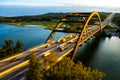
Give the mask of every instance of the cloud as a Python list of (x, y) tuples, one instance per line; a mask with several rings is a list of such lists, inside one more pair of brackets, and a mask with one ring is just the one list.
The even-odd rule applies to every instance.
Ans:
[(0, 0), (0, 4), (16, 5), (27, 5), (42, 6), (82, 6), (80, 5), (85, 6), (91, 6), (106, 7), (119, 7), (120, 9), (119, 1), (117, 0)]

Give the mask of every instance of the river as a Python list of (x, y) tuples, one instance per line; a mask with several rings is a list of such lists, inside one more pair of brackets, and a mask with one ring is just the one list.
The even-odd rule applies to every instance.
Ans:
[[(24, 46), (24, 50), (25, 50), (34, 46), (44, 43), (47, 38), (51, 32), (51, 30), (46, 30), (39, 26), (35, 25), (29, 25), (25, 27), (26, 26), (18, 26), (20, 27), (11, 25), (4, 24), (0, 24), (0, 45), (4, 45), (4, 40), (6, 39), (10, 39), (14, 40), (14, 44), (17, 40), (18, 39), (19, 39), (23, 42)], [(53, 38), (53, 39), (58, 38), (61, 36), (63, 36), (66, 34), (62, 33), (57, 33)]]
[[(120, 48), (120, 39), (117, 37), (106, 38), (100, 37), (94, 37), (92, 38), (81, 46), (78, 50), (75, 58), (76, 63), (78, 61), (82, 61), (85, 66), (88, 66), (94, 69), (97, 69), (105, 73), (106, 73), (106, 78), (105, 76), (104, 80), (120, 80)], [(23, 42), (24, 46), (24, 50), (28, 50), (27, 49), (40, 44), (44, 43), (47, 38), (49, 35), (51, 31), (50, 30), (46, 30), (41, 27), (34, 25), (29, 25), (28, 27), (20, 26), (19, 27), (11, 25), (5, 24), (0, 24), (0, 45), (4, 45), (4, 40), (7, 39), (13, 39), (15, 42), (18, 38), (19, 39)], [(67, 34), (62, 33), (58, 33), (54, 38), (57, 38), (65, 35)]]

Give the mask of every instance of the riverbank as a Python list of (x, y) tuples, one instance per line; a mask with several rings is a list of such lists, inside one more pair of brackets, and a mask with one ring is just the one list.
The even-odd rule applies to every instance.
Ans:
[(46, 29), (52, 30), (56, 25), (58, 23), (52, 22), (47, 22), (44, 21), (40, 22), (21, 22), (9, 23), (1, 23), (4, 24), (9, 24), (14, 26), (18, 26), (19, 28), (19, 26), (28, 27), (27, 25), (36, 25), (42, 27)]
[(67, 13), (47, 13), (47, 14), (32, 16), (22, 16), (8, 17), (2, 17), (1, 15), (0, 19), (0, 23), (9, 24), (17, 26), (32, 25), (38, 25), (42, 26), (47, 29), (53, 29), (59, 21), (59, 20), (63, 18)]
[[(70, 14), (68, 13), (47, 13), (47, 14), (32, 16), (22, 16), (8, 17), (4, 17), (0, 16), (0, 23), (7, 24), (9, 24), (17, 26), (33, 25), (39, 25), (47, 29), (51, 29), (50, 30), (54, 28), (57, 24), (65, 15)], [(100, 12), (102, 22), (107, 16), (111, 13), (108, 13)]]

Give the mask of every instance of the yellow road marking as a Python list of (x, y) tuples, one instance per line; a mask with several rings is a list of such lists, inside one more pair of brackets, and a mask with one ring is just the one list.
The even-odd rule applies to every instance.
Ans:
[(6, 75), (11, 73), (20, 68), (25, 66), (29, 64), (29, 60), (27, 60), (19, 64), (8, 69), (0, 73), (0, 78), (5, 76)]
[(20, 56), (25, 55), (22, 53), (17, 54), (15, 55), (2, 60), (0, 60), (0, 62), (2, 62), (7, 61)]

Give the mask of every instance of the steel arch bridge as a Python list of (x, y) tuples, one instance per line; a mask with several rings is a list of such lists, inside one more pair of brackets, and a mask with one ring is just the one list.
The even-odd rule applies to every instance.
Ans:
[[(73, 53), (72, 57), (72, 61), (74, 59), (76, 52), (79, 46), (81, 45), (93, 36), (100, 31), (105, 27), (106, 23), (102, 23), (101, 20), (100, 16), (98, 12), (87, 13), (83, 13), (73, 12), (69, 14), (62, 18), (60, 21), (53, 30), (46, 41), (46, 43), (49, 43), (51, 39), (55, 34), (57, 32), (73, 33), (77, 33), (74, 35), (77, 35), (77, 41), (76, 39), (74, 49), (71, 50), (72, 54)], [(66, 25), (65, 23), (67, 23), (68, 26), (68, 24), (72, 26), (72, 27), (76, 27), (72, 25), (74, 25), (79, 23), (80, 25), (79, 24), (78, 30), (68, 30), (64, 29), (62, 30), (58, 29), (62, 26), (62, 27)], [(81, 26), (82, 24), (82, 27), (79, 27)]]
[[(88, 40), (93, 36), (95, 35), (103, 29), (107, 24), (111, 22), (113, 17), (115, 13), (111, 14), (102, 22), (101, 21), (100, 17), (98, 12), (86, 13), (84, 13), (72, 12), (61, 19), (60, 21), (53, 30), (44, 44), (36, 46), (23, 52), (12, 56), (2, 60), (0, 60), (0, 63), (2, 63), (0, 67), (0, 78), (2, 78), (6, 80), (5, 78), (11, 79), (14, 78), (14, 73), (15, 75), (17, 71), (18, 72), (17, 76), (21, 76), (21, 74), (19, 74), (19, 71), (24, 70), (23, 74), (25, 71), (25, 67), (28, 68), (29, 62), (29, 58), (30, 54), (34, 52), (36, 54), (41, 58), (41, 63), (42, 61), (44, 66), (45, 57), (46, 58), (50, 58), (50, 59), (55, 57), (55, 59), (56, 59), (54, 63), (55, 63), (61, 60), (66, 56), (71, 53), (72, 53), (72, 60), (73, 60), (77, 50), (79, 46), (86, 42)], [(56, 32), (59, 32), (72, 33), (65, 36), (55, 40), (51, 41), (50, 41), (53, 36), (54, 36)], [(60, 51), (60, 45), (65, 45), (65, 49), (62, 51)], [(58, 42), (58, 40), (63, 40), (62, 42)], [(51, 51), (54, 51), (55, 53), (54, 55)], [(63, 42), (65, 38), (66, 40), (67, 41)], [(46, 65), (45, 67), (47, 67)], [(3, 64), (4, 63), (6, 64)]]
[[(93, 36), (95, 35), (103, 29), (107, 24), (111, 22), (115, 13), (111, 14), (102, 22), (101, 21), (99, 14), (96, 12), (88, 13), (84, 13), (72, 12), (61, 19), (60, 21), (53, 30), (44, 44), (36, 46), (23, 52), (7, 58), (2, 60), (0, 60), (0, 63), (5, 63), (10, 64), (6, 66), (6, 64), (1, 64), (0, 68), (2, 69), (2, 72), (0, 72), (0, 78), (6, 78), (7, 75), (9, 76), (7, 78), (12, 78), (17, 71), (19, 76), (19, 70), (24, 70), (25, 73), (25, 67), (28, 68), (29, 62), (29, 58), (30, 54), (34, 52), (36, 54), (40, 57), (43, 64), (44, 65), (45, 58), (50, 58), (50, 59), (55, 57), (55, 59), (56, 59), (54, 63), (55, 63), (61, 60), (70, 53), (72, 53), (72, 60), (73, 60), (77, 50), (79, 46), (86, 42), (88, 40)], [(50, 41), (53, 36), (54, 36), (56, 32), (59, 32), (72, 33), (65, 36), (55, 40)], [(62, 51), (60, 51), (60, 45), (65, 45), (65, 49)], [(55, 52), (55, 54), (54, 55), (51, 51)], [(6, 69), (2, 68), (5, 66)], [(66, 39), (65, 42), (64, 41), (63, 43), (64, 39)], [(63, 40), (62, 42), (60, 41)], [(15, 63), (18, 62), (20, 63)], [(12, 65), (13, 64), (15, 65)]]

